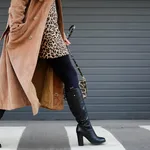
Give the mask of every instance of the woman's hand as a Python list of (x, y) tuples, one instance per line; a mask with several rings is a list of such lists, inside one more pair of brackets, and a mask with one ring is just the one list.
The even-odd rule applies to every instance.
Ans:
[(71, 43), (67, 38), (65, 32), (64, 35), (64, 41), (66, 45), (70, 45)]

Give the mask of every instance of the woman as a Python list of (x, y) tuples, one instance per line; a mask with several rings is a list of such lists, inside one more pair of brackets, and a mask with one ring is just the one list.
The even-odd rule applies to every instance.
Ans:
[[(89, 119), (87, 111), (78, 82), (78, 78), (75, 69), (71, 63), (66, 45), (70, 45), (70, 41), (66, 37), (64, 31), (62, 9), (61, 0), (25, 0), (15, 1), (11, 0), (11, 5), (9, 9), (9, 16), (7, 26), (5, 31), (2, 37), (5, 36), (0, 65), (1, 70), (0, 77), (0, 109), (10, 110), (30, 105), (32, 106), (33, 114), (36, 115), (40, 106), (50, 109), (61, 110), (63, 102), (63, 86), (65, 89), (65, 93), (68, 104), (71, 111), (75, 118), (78, 123), (76, 130), (78, 141), (78, 145), (83, 145), (83, 136), (87, 138), (91, 143), (97, 145), (102, 143), (106, 141), (104, 137), (98, 137), (95, 133)], [(49, 101), (53, 101), (54, 100), (56, 105), (50, 106)]]

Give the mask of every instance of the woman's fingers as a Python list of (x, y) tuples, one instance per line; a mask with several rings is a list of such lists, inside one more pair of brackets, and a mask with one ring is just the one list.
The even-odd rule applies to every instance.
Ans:
[(70, 45), (72, 43), (67, 39), (65, 39), (65, 43), (66, 45)]
[(70, 45), (71, 43), (67, 38), (65, 32), (64, 33), (64, 41), (66, 45)]

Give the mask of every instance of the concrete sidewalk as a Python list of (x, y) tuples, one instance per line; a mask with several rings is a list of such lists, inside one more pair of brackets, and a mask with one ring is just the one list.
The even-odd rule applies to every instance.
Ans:
[(75, 130), (77, 122), (73, 121), (0, 121), (0, 140), (2, 144), (3, 148), (0, 150), (32, 150), (36, 149), (41, 150), (86, 150), (90, 149), (93, 150), (150, 150), (150, 120), (100, 120), (94, 121), (96, 120), (91, 120), (93, 126), (97, 135), (106, 137), (106, 143), (96, 146), (90, 144), (84, 137), (84, 146), (82, 147), (78, 146), (76, 134)]

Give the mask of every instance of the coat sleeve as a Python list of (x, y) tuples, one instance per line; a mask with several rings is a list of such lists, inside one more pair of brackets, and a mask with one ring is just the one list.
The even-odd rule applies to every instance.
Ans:
[(12, 32), (18, 29), (24, 22), (26, 9), (30, 1), (31, 0), (12, 0), (10, 6), (8, 10), (8, 24), (10, 28), (10, 32)]
[(61, 0), (56, 0), (56, 5), (58, 16), (58, 21), (59, 29), (61, 33), (63, 39), (64, 41), (65, 37), (64, 32), (65, 34), (64, 28), (63, 15), (62, 7), (62, 3)]

